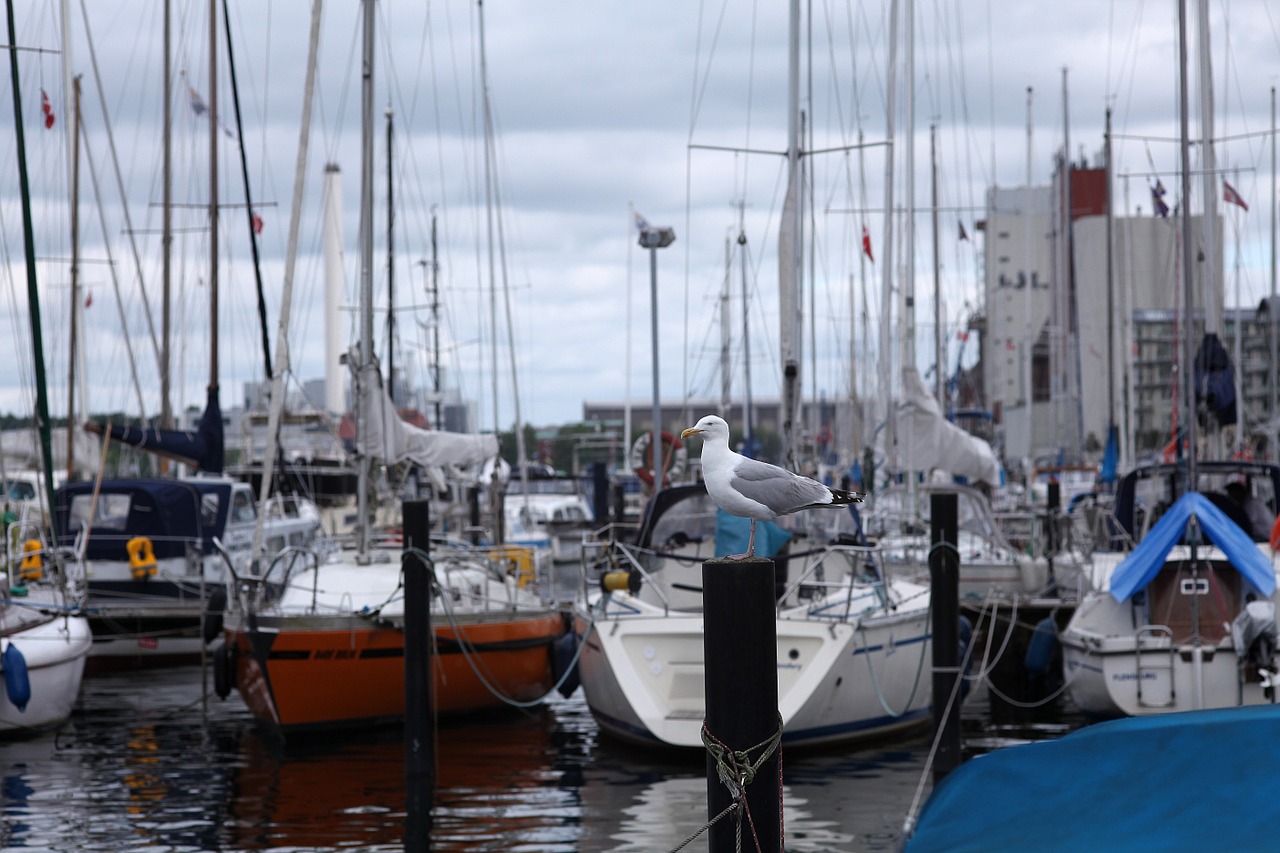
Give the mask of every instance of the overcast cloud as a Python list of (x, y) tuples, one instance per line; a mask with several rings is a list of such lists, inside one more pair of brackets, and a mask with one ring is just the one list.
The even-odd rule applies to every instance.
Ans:
[[(718, 294), (725, 277), (725, 240), (746, 234), (753, 392), (758, 399), (778, 395), (776, 238), (787, 133), (787, 8), (781, 2), (490, 2), (483, 11), (503, 242), (494, 255), (500, 293), (492, 300), (485, 208), (477, 3), (378, 3), (374, 262), (380, 342), (387, 301), (385, 110), (395, 110), (395, 303), (421, 309), (400, 312), (397, 362), (427, 386), (429, 232), (433, 210), (438, 220), (444, 368), (490, 427), (509, 428), (516, 414), (505, 313), (509, 293), (521, 416), (537, 426), (578, 420), (584, 401), (651, 400), (648, 257), (635, 243), (631, 209), (676, 231), (678, 242), (658, 254), (661, 390), (664, 399), (719, 396)], [(915, 98), (916, 300), (932, 304), (929, 125), (937, 123), (944, 319), (955, 363), (955, 330), (980, 303), (977, 223), (987, 187), (1023, 185), (1027, 159), (1027, 87), (1032, 87), (1032, 181), (1049, 183), (1055, 152), (1069, 133), (1071, 157), (1100, 163), (1105, 108), (1115, 110), (1117, 201), (1149, 213), (1152, 168), (1172, 190), (1177, 185), (1177, 4), (1168, 2), (952, 2), (915, 4)], [(82, 75), (84, 135), (80, 179), (81, 283), (93, 299), (85, 313), (83, 379), (90, 411), (139, 410), (124, 342), (131, 339), (146, 411), (158, 410), (158, 384), (89, 46), (91, 36), (152, 312), (159, 312), (162, 3), (90, 1), (71, 0), (72, 74)], [(864, 336), (848, 297), (867, 288), (872, 336), (878, 316), (889, 50), (888, 2), (814, 4), (804, 32), (803, 105), (814, 150), (837, 149), (865, 138), (868, 148), (813, 156), (815, 360), (806, 366), (805, 388), (830, 396), (847, 394), (850, 335)], [(1251, 208), (1226, 210), (1229, 277), (1240, 245), (1242, 301), (1247, 305), (1270, 289), (1271, 90), (1280, 75), (1280, 36), (1266, 2), (1212, 2), (1210, 8), (1217, 138), (1219, 163)], [(307, 52), (308, 2), (230, 2), (251, 191), (264, 224), (261, 247), (272, 347), (275, 343)], [(320, 209), (324, 163), (343, 168), (347, 302), (355, 305), (359, 267), (359, 7), (330, 1), (325, 10), (290, 339), (293, 381), (319, 378), (331, 353), (323, 345)], [(17, 37), (19, 57), (52, 409), (65, 413), (69, 316), (69, 91), (64, 91), (57, 1), (17, 3)], [(174, 142), (179, 232), (175, 248), (175, 406), (201, 405), (209, 375), (207, 333), (207, 118), (194, 111), (188, 87), (208, 100), (207, 3), (174, 2)], [(264, 375), (238, 156), (229, 133), (221, 136), (221, 381), (224, 408), (239, 404), (242, 385)], [(3, 309), (19, 347), (5, 357), (29, 364), (16, 168), (0, 175), (7, 281)], [(0, 411), (30, 412), (31, 374), (26, 366), (0, 380)], [(734, 394), (742, 394), (741, 266), (735, 253), (732, 284)], [(222, 31), (219, 119), (234, 126)], [(0, 157), (16, 162), (11, 105), (0, 116)], [(906, 204), (905, 142), (898, 142), (895, 204)], [(871, 232), (877, 265), (860, 264), (861, 226)], [(40, 90), (47, 91), (57, 122), (44, 128)], [(932, 307), (919, 313), (920, 337), (932, 339)], [(778, 152), (751, 154), (704, 150), (690, 144)], [(117, 308), (107, 244), (124, 302)], [(495, 349), (489, 311), (496, 303), (499, 326)], [(343, 340), (355, 334), (351, 312), (345, 312)], [(1070, 120), (1063, 125), (1064, 67)], [(959, 222), (973, 239), (957, 240)]]

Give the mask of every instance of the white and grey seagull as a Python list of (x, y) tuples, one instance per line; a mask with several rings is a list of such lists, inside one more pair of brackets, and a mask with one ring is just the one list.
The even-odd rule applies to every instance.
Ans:
[(750, 532), (747, 553), (727, 557), (736, 561), (753, 557), (756, 521), (772, 520), (780, 516), (808, 508), (845, 506), (863, 500), (857, 493), (828, 487), (817, 481), (771, 464), (746, 457), (729, 449), (729, 424), (716, 415), (707, 415), (681, 433), (682, 438), (701, 437), (703, 444), (701, 455), (702, 471), (708, 494), (715, 505), (732, 515), (750, 519)]

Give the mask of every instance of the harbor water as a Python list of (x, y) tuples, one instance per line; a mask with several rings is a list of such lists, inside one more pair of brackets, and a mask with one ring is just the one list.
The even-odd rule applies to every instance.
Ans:
[[(404, 816), (403, 751), (399, 730), (344, 734), (285, 744), (257, 726), (235, 694), (221, 701), (206, 687), (200, 666), (87, 677), (73, 719), (59, 730), (0, 744), (0, 850), (91, 851), (390, 851), (402, 849)], [(703, 757), (635, 750), (600, 737), (580, 692), (535, 710), (442, 724), (438, 731), (438, 774), (431, 845), (434, 851), (613, 851), (631, 853), (672, 850), (707, 821)], [(786, 850), (790, 851), (892, 851), (926, 770), (928, 731), (911, 739), (869, 746), (783, 754)], [(969, 744), (1004, 738), (986, 716), (965, 712)], [(685, 850), (706, 850), (704, 835)]]

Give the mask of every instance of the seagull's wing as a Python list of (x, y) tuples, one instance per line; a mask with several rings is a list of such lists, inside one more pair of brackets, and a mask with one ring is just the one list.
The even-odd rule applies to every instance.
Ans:
[(827, 504), (831, 502), (831, 491), (816, 481), (795, 474), (777, 466), (744, 457), (733, 469), (730, 486), (744, 496), (761, 504), (778, 514), (783, 514), (816, 504)]

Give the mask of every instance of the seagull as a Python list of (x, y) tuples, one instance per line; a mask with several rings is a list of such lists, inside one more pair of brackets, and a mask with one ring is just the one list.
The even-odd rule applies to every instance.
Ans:
[(862, 497), (856, 493), (828, 487), (816, 481), (771, 464), (746, 457), (729, 448), (729, 428), (726, 420), (714, 415), (707, 415), (681, 433), (682, 439), (698, 435), (703, 441), (701, 456), (703, 477), (710, 497), (715, 505), (729, 514), (750, 519), (749, 545), (746, 553), (727, 557), (732, 560), (753, 558), (756, 521), (773, 520), (779, 516), (804, 509), (828, 506), (836, 507), (862, 501)]

